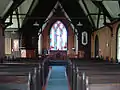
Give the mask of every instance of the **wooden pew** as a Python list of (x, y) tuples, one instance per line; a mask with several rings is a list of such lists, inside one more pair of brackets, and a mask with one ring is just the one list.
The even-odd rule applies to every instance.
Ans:
[(32, 79), (31, 77), (32, 77), (31, 73), (21, 72), (13, 72), (15, 73), (11, 72), (7, 73), (9, 72), (0, 72), (0, 90), (34, 90)]
[[(79, 67), (79, 70), (77, 70), (78, 75), (77, 73), (77, 79), (75, 80), (77, 83), (77, 85), (73, 86), (78, 88), (74, 90), (85, 90), (89, 89), (90, 90), (94, 90), (90, 88), (93, 87), (91, 88), (95, 88), (96, 87), (91, 86), (90, 85), (88, 82), (92, 82), (93, 84), (92, 85), (95, 84), (93, 85), (97, 85), (99, 83), (104, 86), (106, 85), (102, 82), (107, 82), (111, 81), (112, 82), (107, 84), (108, 86), (109, 84), (109, 88), (111, 83), (113, 84), (114, 84), (118, 83), (117, 80), (118, 77), (119, 79), (120, 75), (120, 70), (117, 69), (116, 71), (116, 69), (112, 67), (113, 69), (112, 70), (107, 67), (106, 69), (106, 65), (104, 68), (103, 66), (101, 70), (99, 66), (98, 68), (97, 65), (95, 69), (95, 67), (81, 67), (83, 68)], [(98, 90), (101, 90), (99, 88), (101, 87), (98, 87), (98, 89), (96, 88)], [(106, 88), (103, 89), (102, 87), (102, 90), (106, 90)], [(117, 87), (115, 90), (117, 89), (118, 90)], [(98, 78), (95, 78), (96, 77)], [(115, 79), (112, 79), (113, 78)], [(120, 81), (119, 83), (120, 84)]]
[(5, 59), (4, 58), (3, 63), (42, 63), (44, 60), (44, 58), (12, 58), (10, 59)]
[[(91, 90), (112, 90), (110, 89), (115, 90), (119, 90), (120, 88), (120, 78), (119, 80), (120, 75), (120, 74), (118, 75), (119, 74), (108, 75), (110, 74), (105, 75), (107, 74), (101, 74), (103, 73), (99, 74), (100, 75), (97, 74), (85, 76), (85, 79), (81, 78), (82, 77), (77, 78), (77, 89), (75, 90), (89, 90), (87, 89)], [(111, 85), (115, 85), (116, 86), (111, 86)], [(117, 88), (114, 87), (117, 86)], [(101, 88), (102, 86), (102, 89)]]
[(34, 83), (33, 82), (34, 86), (34, 90), (41, 89), (41, 87), (42, 87), (40, 82), (41, 78), (41, 71), (40, 73), (41, 69), (41, 66), (38, 64), (30, 64), (16, 63), (9, 63), (5, 64), (0, 64), (0, 72), (7, 72), (8, 74), (11, 73), (18, 73), (22, 72), (27, 73), (31, 73), (32, 75), (32, 79)]
[[(87, 90), (86, 85), (86, 78), (84, 77), (89, 77), (89, 75), (96, 75), (102, 77), (103, 77), (106, 79), (103, 79), (103, 80), (107, 79), (107, 81), (112, 80), (110, 79), (109, 78), (111, 78), (111, 75), (116, 76), (120, 76), (120, 69), (119, 71), (120, 66), (118, 64), (104, 63), (99, 62), (101, 63), (96, 62), (92, 63), (94, 62), (86, 62), (88, 63), (84, 62), (80, 63), (80, 62), (78, 63), (72, 62), (72, 64), (68, 65), (67, 72), (70, 73), (69, 77), (72, 83), (72, 89), (75, 90)], [(95, 81), (99, 82), (100, 79), (101, 81), (101, 78), (98, 77), (98, 80)], [(80, 67), (79, 68), (77, 71), (76, 67)], [(111, 81), (113, 84), (116, 84), (116, 81), (115, 83)], [(99, 88), (95, 90), (100, 90)], [(92, 80), (94, 79), (90, 79), (89, 81)], [(102, 81), (101, 84), (103, 85)], [(91, 90), (93, 89), (88, 88)], [(110, 77), (108, 78), (105, 77)], [(116, 77), (115, 79), (117, 80)], [(79, 79), (78, 77), (79, 75)], [(94, 78), (94, 76), (92, 77)]]
[(5, 60), (4, 63), (1, 64), (6, 65), (7, 63), (9, 67), (9, 64), (14, 64), (12, 66), (17, 66), (15, 64), (21, 64), (19, 65), (23, 64), (21, 65), (26, 64), (35, 64), (36, 63), (41, 65), (41, 71), (40, 69), (41, 74), (40, 72), (41, 75), (40, 75), (42, 79), (40, 82), (42, 86), (44, 86), (46, 82), (46, 80), (49, 70), (49, 66), (47, 61), (49, 61), (45, 58), (34, 58), (36, 59), (30, 58), (19, 58), (15, 59)]

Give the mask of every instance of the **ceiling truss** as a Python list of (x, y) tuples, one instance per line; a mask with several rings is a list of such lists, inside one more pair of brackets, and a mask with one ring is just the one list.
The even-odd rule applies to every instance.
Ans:
[[(109, 12), (108, 12), (106, 8), (103, 4), (103, 1), (113, 1), (113, 0), (91, 0), (91, 2), (100, 10), (96, 13), (94, 13), (89, 11), (89, 7), (87, 5), (84, 0), (82, 0), (82, 2), (84, 6), (86, 11), (87, 11), (87, 15), (85, 15), (89, 18), (83, 17), (85, 16), (81, 17), (83, 16), (75, 17), (69, 17), (72, 18), (71, 20), (75, 21), (75, 19), (78, 23), (78, 20), (83, 20), (81, 19), (85, 20), (83, 19), (89, 19), (90, 22), (92, 26), (92, 30), (95, 30), (100, 28), (99, 26), (100, 24), (100, 20), (102, 16), (103, 18), (103, 23), (105, 26), (108, 22), (107, 21), (107, 16), (108, 18), (111, 22), (114, 20), (115, 20), (115, 18), (111, 16)], [(5, 20), (8, 16), (8, 15), (10, 16), (9, 20), (10, 18), (9, 22), (5, 22), (6, 27), (10, 26), (13, 22), (11, 21), (13, 21), (13, 17), (11, 16), (16, 15), (17, 18), (16, 18), (18, 22), (18, 29), (19, 29), (21, 28), (20, 21), (21, 16), (25, 16), (26, 17), (23, 22), (24, 23), (28, 20), (40, 20), (45, 21), (46, 17), (45, 15), (45, 17), (41, 16), (33, 16), (35, 15), (31, 16), (28, 11), (28, 13), (19, 13), (18, 9), (17, 7), (25, 0), (15, 0), (14, 3), (9, 11), (10, 12), (6, 14), (3, 19)], [(92, 16), (98, 17), (96, 19), (96, 22), (95, 22), (93, 17)], [(118, 1), (119, 5), (120, 8), (120, 2), (119, 0), (115, 0), (114, 1)], [(32, 5), (34, 5), (34, 2), (32, 2)], [(31, 8), (29, 10), (32, 8), (33, 8), (31, 5)], [(42, 23), (41, 23), (42, 25), (41, 26), (44, 24)], [(15, 13), (12, 12), (15, 11)], [(31, 10), (30, 12), (32, 12)], [(118, 17), (117, 19), (119, 19)], [(62, 2), (63, 4), (63, 1)]]

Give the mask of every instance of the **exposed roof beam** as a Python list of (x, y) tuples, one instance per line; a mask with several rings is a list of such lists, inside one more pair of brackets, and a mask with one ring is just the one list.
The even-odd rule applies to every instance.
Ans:
[(99, 24), (101, 12), (100, 8), (99, 10), (97, 22), (97, 28), (99, 28)]
[[(36, 19), (37, 20), (46, 19), (46, 17), (43, 17), (39, 16), (41, 17), (35, 16), (27, 16), (27, 19)], [(84, 20), (89, 18), (82, 16), (84, 17), (70, 17), (70, 19), (75, 20), (81, 19), (82, 20), (83, 19)], [(59, 17), (59, 19), (66, 19), (67, 18)], [(53, 17), (52, 19), (58, 19), (57, 17)], [(48, 20), (49, 20), (49, 19), (48, 18)]]
[(6, 28), (11, 25), (13, 24), (12, 21), (13, 17), (12, 19), (12, 14), (10, 14), (10, 17), (9, 22), (5, 22), (5, 28)]
[(91, 0), (94, 1), (98, 1), (96, 2), (105, 1), (120, 1), (118, 0)]
[(90, 13), (87, 15), (96, 15), (100, 14), (101, 15), (105, 15), (101, 13)]
[(16, 12), (17, 21), (18, 25), (18, 30), (20, 27), (20, 22), (18, 10), (17, 8), (15, 12)]
[(64, 14), (69, 21), (71, 21), (71, 20), (67, 14), (59, 1), (57, 1), (57, 2), (53, 9), (48, 16), (45, 21), (45, 22), (49, 20), (52, 16), (58, 6), (61, 6), (59, 7), (63, 10), (61, 11), (64, 12)]
[[(26, 14), (18, 13), (18, 15), (24, 16), (28, 14)], [(17, 14), (12, 14), (15, 15)]]
[(25, 17), (23, 21), (22, 26), (27, 22), (28, 18), (29, 17), (30, 17), (33, 12), (33, 11), (36, 7), (39, 2), (39, 0), (33, 0), (31, 5), (30, 6), (28, 10), (28, 13), (27, 11), (25, 15), (24, 13), (19, 15), (24, 15)]
[(4, 16), (8, 11), (11, 6), (12, 6), (13, 2), (13, 0), (10, 0), (9, 4), (7, 6), (4, 10), (4, 11), (1, 16), (4, 17)]
[(113, 19), (103, 4), (102, 1), (94, 1), (92, 0), (92, 1), (97, 7), (101, 9), (101, 12), (102, 10), (104, 14), (108, 17), (111, 22)]
[(91, 16), (87, 6), (84, 0), (82, 0), (84, 6), (87, 12), (89, 17), (92, 24), (92, 26), (95, 30), (95, 25), (93, 20)]
[(107, 22), (106, 21), (106, 15), (104, 15), (104, 26)]
[(5, 21), (7, 17), (11, 14), (12, 14), (12, 13), (19, 5), (25, 1), (26, 0), (14, 0), (14, 2), (6, 14), (4, 15), (3, 20)]
[(120, 1), (118, 0), (97, 0), (100, 1)]
[(118, 1), (119, 7), (120, 9), (120, 1)]
[(39, 0), (33, 0), (28, 12), (28, 15), (31, 15), (32, 13), (32, 12), (36, 6), (39, 2)]

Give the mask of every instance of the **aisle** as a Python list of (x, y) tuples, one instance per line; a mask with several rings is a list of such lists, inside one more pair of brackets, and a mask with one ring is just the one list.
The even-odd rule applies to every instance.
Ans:
[(65, 73), (66, 69), (64, 66), (52, 66), (52, 71), (51, 69), (50, 77), (48, 81), (48, 83), (46, 89), (47, 90), (69, 90), (68, 87), (68, 83), (67, 78)]

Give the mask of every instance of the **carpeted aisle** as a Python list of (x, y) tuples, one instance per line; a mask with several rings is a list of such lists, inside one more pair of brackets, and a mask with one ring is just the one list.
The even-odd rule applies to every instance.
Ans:
[(66, 68), (63, 66), (52, 66), (52, 67), (49, 79), (48, 78), (48, 83), (46, 89), (47, 90), (69, 90), (68, 81), (67, 82), (66, 72), (65, 74)]

